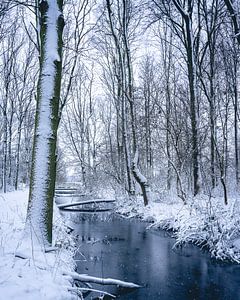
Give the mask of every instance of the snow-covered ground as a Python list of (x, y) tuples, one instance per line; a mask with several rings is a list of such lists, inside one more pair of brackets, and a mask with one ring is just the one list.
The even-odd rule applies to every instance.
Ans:
[[(77, 275), (73, 272), (74, 266), (73, 255), (75, 250), (74, 245), (59, 214), (58, 209), (54, 209), (54, 244), (58, 245), (58, 250), (45, 254), (37, 252), (32, 256), (20, 258), (25, 255), (22, 251), (23, 231), (27, 208), (28, 190), (1, 194), (0, 195), (0, 300), (10, 299), (15, 300), (38, 300), (43, 299), (47, 300), (76, 299), (76, 295), (69, 293), (75, 289), (72, 285), (72, 279)], [(142, 198), (131, 200), (122, 199), (118, 201), (118, 212), (127, 217), (139, 217), (146, 221), (151, 222), (149, 226), (163, 228), (171, 230), (176, 238), (176, 244), (181, 244), (185, 242), (192, 242), (201, 246), (207, 246), (213, 256), (223, 260), (227, 258), (240, 264), (240, 204), (233, 198), (227, 206), (223, 205), (223, 200), (219, 197), (209, 199), (205, 196), (201, 196), (185, 205), (179, 200), (163, 197), (166, 201), (151, 201), (148, 206), (144, 207)], [(93, 280), (89, 276), (86, 280)]]
[(73, 259), (73, 249), (71, 241), (71, 237), (67, 234), (62, 220), (58, 213), (58, 208), (54, 212), (54, 238), (55, 242), (59, 247), (57, 251), (41, 254), (34, 253), (34, 258), (29, 257), (24, 259), (17, 256), (21, 254), (21, 244), (23, 235), (23, 231), (27, 208), (28, 190), (23, 191), (13, 192), (5, 194), (0, 194), (0, 300), (34, 300), (43, 300), (76, 299), (76, 294), (75, 296), (68, 291), (71, 287), (71, 281), (68, 276), (64, 276), (62, 272), (69, 272), (73, 271), (74, 264)]
[[(188, 205), (184, 205), (182, 201), (170, 196), (161, 198), (166, 200), (151, 201), (148, 206), (144, 207), (142, 196), (135, 200), (130, 200), (122, 199), (119, 203), (117, 211), (121, 214), (127, 217), (138, 217), (146, 221), (151, 222), (150, 227), (160, 228), (164, 229), (171, 230), (176, 239), (176, 246), (187, 242), (191, 242), (202, 247), (206, 246), (209, 250), (212, 256), (218, 259), (225, 260), (229, 260), (240, 263), (240, 202), (234, 199), (229, 199), (229, 204), (225, 206), (221, 197), (215, 197), (209, 198), (203, 195), (188, 201)], [(158, 200), (159, 197), (152, 197)]]

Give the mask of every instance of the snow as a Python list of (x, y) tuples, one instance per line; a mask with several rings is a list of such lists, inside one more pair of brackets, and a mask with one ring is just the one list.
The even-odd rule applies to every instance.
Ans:
[(153, 196), (151, 198), (158, 201), (150, 201), (149, 205), (144, 207), (142, 197), (129, 201), (122, 199), (118, 204), (117, 212), (128, 218), (137, 217), (151, 223), (148, 228), (155, 228), (171, 230), (173, 235), (176, 239), (175, 246), (189, 242), (204, 247), (209, 250), (210, 254), (214, 257), (221, 260), (229, 260), (240, 264), (240, 206), (233, 196), (229, 201), (229, 205), (225, 206), (221, 197), (210, 198), (204, 195), (201, 195), (193, 199), (189, 199), (185, 206), (182, 201), (175, 197), (168, 197), (160, 199)]
[[(56, 206), (54, 208), (54, 245), (59, 246), (48, 250), (56, 250), (46, 253), (34, 252), (34, 257), (26, 255), (27, 251), (22, 251), (24, 245), (23, 234), (27, 208), (28, 190), (0, 194), (0, 294), (0, 299), (22, 300), (43, 299), (47, 300), (76, 299), (76, 294), (70, 293), (82, 292), (84, 288), (71, 287), (74, 278), (83, 282), (100, 282), (104, 284), (116, 284), (121, 286), (138, 287), (137, 285), (109, 278), (101, 278), (73, 272), (74, 268), (73, 256), (75, 249), (71, 237), (66, 233), (65, 226)], [(210, 199), (203, 195), (188, 201), (186, 206), (179, 199), (172, 197), (166, 197), (160, 198), (152, 195), (150, 204), (145, 207), (143, 203), (142, 197), (129, 201), (124, 198), (118, 200), (118, 212), (127, 218), (138, 217), (150, 223), (148, 227), (171, 229), (176, 239), (176, 245), (191, 242), (201, 246), (207, 246), (212, 256), (222, 260), (227, 259), (240, 263), (240, 208), (237, 201), (229, 198), (229, 205), (225, 206), (221, 197)]]
[(68, 277), (63, 276), (63, 272), (72, 271), (74, 267), (74, 263), (72, 258), (74, 249), (73, 249), (71, 238), (66, 234), (63, 222), (56, 209), (54, 215), (54, 238), (55, 244), (62, 246), (56, 251), (47, 253), (37, 252), (34, 253), (34, 259), (31, 256), (24, 259), (17, 257), (22, 256), (26, 257), (21, 245), (27, 208), (28, 190), (22, 191), (0, 194), (0, 269), (0, 300), (4, 300), (8, 299), (15, 300), (35, 300), (46, 299), (44, 300), (77, 299), (68, 290), (71, 286), (71, 281)]
[(238, 238), (234, 240), (233, 243), (234, 246), (240, 249), (240, 238)]

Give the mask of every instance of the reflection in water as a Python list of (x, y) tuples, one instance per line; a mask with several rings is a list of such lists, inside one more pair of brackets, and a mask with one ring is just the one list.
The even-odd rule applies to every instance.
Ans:
[[(172, 249), (174, 240), (163, 231), (145, 230), (146, 224), (136, 220), (125, 220), (117, 218), (102, 221), (97, 219), (85, 220), (80, 221), (76, 227), (75, 232), (79, 237), (79, 245), (81, 254), (76, 254), (76, 259), (78, 266), (78, 272), (96, 276), (110, 277), (137, 283), (143, 286), (143, 288), (132, 291), (121, 290), (116, 287), (100, 286), (100, 289), (113, 293), (118, 294), (120, 299), (143, 300), (192, 300), (196, 299), (209, 300), (236, 300), (240, 299), (240, 266), (220, 263), (210, 259), (209, 255), (193, 245), (188, 245), (182, 248)], [(90, 294), (87, 299), (94, 299), (94, 294)]]

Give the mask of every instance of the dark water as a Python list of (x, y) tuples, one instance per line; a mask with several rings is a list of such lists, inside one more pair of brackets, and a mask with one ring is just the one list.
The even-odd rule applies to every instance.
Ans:
[[(78, 272), (90, 275), (97, 276), (110, 277), (122, 280), (129, 281), (142, 285), (143, 288), (131, 291), (121, 290), (113, 286), (93, 286), (112, 293), (117, 294), (119, 299), (150, 300), (191, 300), (195, 299), (208, 300), (236, 300), (240, 299), (240, 266), (232, 264), (220, 263), (210, 258), (209, 254), (192, 245), (188, 245), (180, 249), (173, 249), (174, 239), (169, 236), (165, 231), (146, 230), (146, 224), (136, 220), (125, 220), (115, 217), (109, 221), (91, 220), (80, 221), (75, 228), (75, 232), (79, 237), (79, 247), (81, 254), (76, 255), (78, 267)], [(87, 299), (97, 299), (95, 294), (90, 294)]]

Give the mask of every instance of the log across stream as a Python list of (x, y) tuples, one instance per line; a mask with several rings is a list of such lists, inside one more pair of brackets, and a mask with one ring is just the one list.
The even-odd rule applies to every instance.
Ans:
[[(75, 257), (77, 264), (77, 271), (82, 274), (86, 274), (101, 277), (109, 277), (136, 283), (142, 285), (142, 288), (134, 290), (119, 289), (115, 286), (105, 286), (93, 285), (93, 288), (99, 288), (115, 295), (120, 299), (137, 300), (191, 300), (195, 299), (210, 300), (223, 300), (240, 299), (240, 266), (232, 264), (218, 262), (210, 258), (209, 254), (192, 245), (188, 245), (182, 248), (173, 249), (174, 241), (167, 232), (151, 230), (146, 229), (147, 224), (137, 220), (130, 220), (122, 219), (116, 216), (104, 218), (105, 219), (88, 217), (84, 215), (83, 219), (78, 222), (73, 229), (78, 238), (79, 253)], [(98, 299), (92, 292), (86, 299)], [(107, 296), (103, 299), (112, 299)]]

